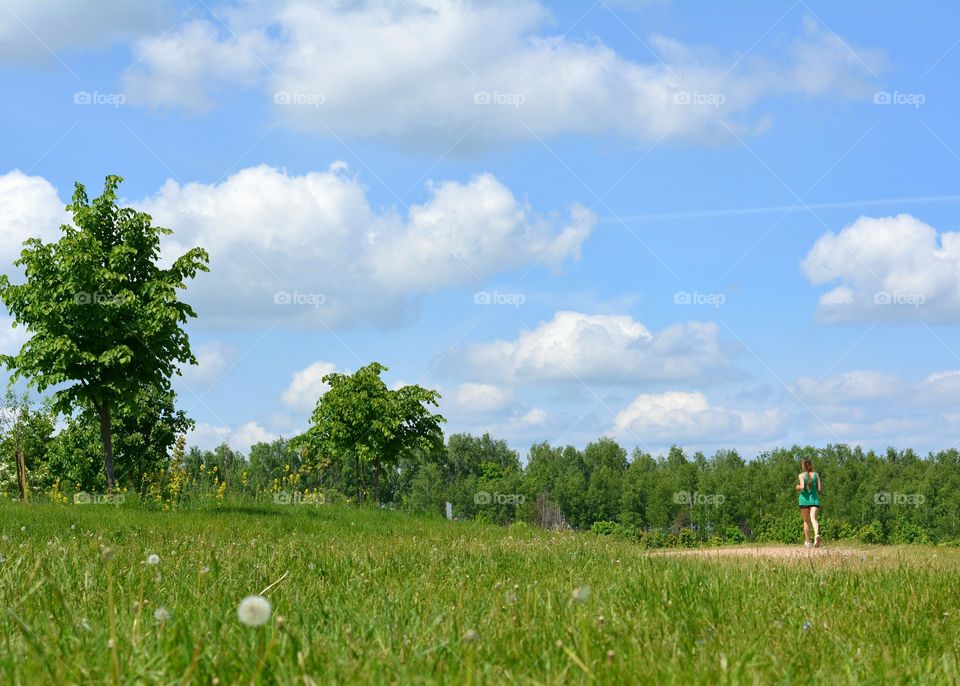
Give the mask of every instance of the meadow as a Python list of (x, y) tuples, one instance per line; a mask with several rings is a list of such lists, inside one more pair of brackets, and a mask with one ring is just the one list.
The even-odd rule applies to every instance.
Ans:
[[(960, 550), (945, 547), (836, 545), (784, 557), (645, 551), (633, 542), (583, 533), (542, 531), (519, 523), (508, 527), (419, 517), (395, 511), (335, 505), (222, 504), (219, 508), (157, 512), (135, 505), (86, 505), (0, 503), (0, 682), (8, 684), (353, 684), (767, 683), (946, 684), (960, 682)], [(263, 595), (273, 607), (268, 623), (256, 628), (239, 621), (238, 604), (249, 595)]]

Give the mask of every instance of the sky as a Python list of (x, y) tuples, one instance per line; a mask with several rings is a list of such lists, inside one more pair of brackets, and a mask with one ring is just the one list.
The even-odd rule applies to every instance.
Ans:
[[(211, 267), (182, 295), (200, 314), (188, 327), (198, 363), (175, 380), (180, 405), (198, 423), (189, 441), (205, 449), (227, 441), (235, 449), (304, 431), (329, 372), (351, 372), (375, 360), (387, 366), (387, 385), (418, 384), (439, 390), (447, 432), (492, 433), (525, 455), (532, 443), (583, 445), (604, 435), (656, 455), (675, 444), (693, 450), (737, 449), (748, 459), (778, 446), (843, 444), (931, 451), (956, 446), (960, 420), (960, 248), (959, 7), (951, 2), (683, 2), (657, 1), (247, 0), (240, 2), (160, 0), (0, 0), (0, 263), (14, 281), (24, 278), (13, 264), (27, 236), (56, 241), (76, 181), (97, 195), (107, 174), (124, 176), (121, 198), (175, 233), (162, 246), (167, 262), (198, 244), (210, 251)], [(0, 312), (0, 352), (15, 353), (29, 334)]]

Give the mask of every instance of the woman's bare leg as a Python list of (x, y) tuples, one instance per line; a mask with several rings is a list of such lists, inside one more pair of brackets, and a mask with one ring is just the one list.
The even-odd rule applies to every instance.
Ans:
[(812, 523), (814, 532), (815, 544), (818, 544), (819, 534), (818, 507), (812, 507), (808, 509), (810, 514), (809, 516)]
[(805, 508), (800, 510), (803, 518), (803, 525), (805, 542), (808, 543), (810, 542), (810, 528), (811, 524), (810, 513), (810, 508)]

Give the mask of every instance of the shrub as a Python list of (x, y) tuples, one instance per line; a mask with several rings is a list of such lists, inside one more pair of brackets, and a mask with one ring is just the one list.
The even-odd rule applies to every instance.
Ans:
[(638, 540), (641, 546), (642, 547), (648, 549), (665, 548), (668, 544), (668, 537), (660, 531), (654, 531), (642, 531), (639, 533)]
[(696, 532), (692, 529), (685, 527), (680, 530), (680, 531), (677, 537), (677, 544), (679, 547), (690, 548), (698, 547), (699, 543), (699, 539)]
[(762, 542), (795, 543), (803, 539), (803, 524), (801, 516), (796, 509), (792, 508), (779, 514), (766, 514), (757, 529), (757, 540)]
[(618, 526), (616, 522), (605, 520), (595, 522), (591, 525), (590, 532), (596, 535), (612, 535), (616, 530)]
[(898, 521), (890, 538), (890, 542), (897, 544), (930, 544), (930, 539), (925, 530), (918, 525), (908, 522), (902, 521)]
[(862, 526), (858, 532), (856, 538), (860, 542), (866, 544), (880, 544), (885, 542), (886, 536), (882, 524), (875, 519), (871, 524)]
[(713, 547), (719, 547), (724, 545), (728, 542), (724, 538), (718, 535), (713, 535), (707, 540), (706, 545)]
[(745, 536), (738, 526), (729, 525), (724, 527), (720, 536), (725, 544), (741, 544), (745, 542)]

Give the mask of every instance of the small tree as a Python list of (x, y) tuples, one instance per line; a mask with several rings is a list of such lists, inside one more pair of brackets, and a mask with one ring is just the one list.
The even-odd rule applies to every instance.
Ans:
[(202, 248), (193, 248), (164, 269), (159, 266), (161, 236), (171, 234), (169, 229), (153, 226), (150, 215), (117, 205), (116, 190), (122, 180), (119, 176), (107, 176), (102, 196), (90, 201), (83, 185), (77, 182), (72, 202), (66, 209), (72, 212), (74, 225), (61, 225), (62, 237), (55, 243), (43, 243), (39, 238), (28, 239), (16, 265), (25, 268), (26, 283), (14, 286), (5, 275), (0, 275), (0, 296), (13, 318), (14, 326), (24, 326), (32, 335), (17, 355), (0, 357), (15, 378), (24, 377), (41, 391), (55, 385), (68, 384), (53, 394), (54, 409), (65, 414), (92, 405), (99, 419), (107, 487), (115, 488), (112, 437), (112, 413), (119, 402), (137, 397), (145, 388), (161, 395), (170, 391), (170, 379), (182, 363), (196, 364), (183, 323), (196, 315), (190, 306), (179, 301), (177, 291), (199, 271), (207, 271), (208, 255)]
[(12, 389), (8, 389), (3, 400), (3, 405), (0, 409), (0, 451), (4, 458), (10, 457), (14, 462), (16, 470), (18, 498), (22, 501), (27, 501), (29, 494), (28, 469), (38, 466), (45, 453), (54, 429), (54, 415), (47, 404), (40, 410), (33, 410), (28, 395), (17, 396)]
[(322, 380), (331, 387), (319, 400), (311, 420), (314, 425), (294, 441), (295, 448), (302, 449), (307, 463), (330, 464), (336, 456), (350, 456), (355, 463), (358, 501), (362, 499), (362, 475), (368, 465), (372, 466), (376, 501), (380, 503), (380, 476), (383, 467), (396, 464), (401, 457), (409, 456), (417, 451), (443, 451), (442, 415), (431, 413), (427, 406), (438, 406), (439, 392), (413, 385), (394, 390), (388, 389), (379, 375), (388, 369), (375, 361), (351, 375), (336, 373), (325, 375)]

